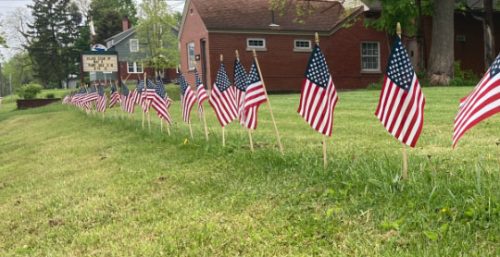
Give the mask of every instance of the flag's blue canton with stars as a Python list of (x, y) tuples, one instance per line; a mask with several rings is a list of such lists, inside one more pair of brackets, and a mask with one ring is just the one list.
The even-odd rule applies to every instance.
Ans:
[(144, 88), (144, 81), (142, 80), (138, 80), (138, 82), (136, 88), (138, 93), (142, 93), (142, 92)]
[(414, 71), (409, 57), (399, 37), (396, 37), (396, 41), (392, 49), (387, 70), (387, 75), (391, 80), (395, 84), (406, 91), (410, 90), (412, 82), (414, 75)]
[(182, 74), (179, 75), (179, 80), (181, 92), (181, 95), (184, 95), (189, 85), (188, 86), (188, 82), (187, 82)]
[(308, 68), (305, 75), (308, 79), (318, 86), (325, 88), (328, 86), (330, 76), (329, 69), (327, 65), (325, 57), (321, 51), (319, 46), (316, 45), (311, 56), (309, 63)]
[(98, 85), (98, 92), (99, 96), (104, 96), (104, 87), (102, 85)]
[(221, 66), (219, 70), (217, 76), (216, 81), (215, 83), (220, 92), (224, 92), (225, 91), (229, 88), (231, 84), (227, 75), (224, 64), (221, 64)]
[(112, 95), (115, 91), (116, 93), (116, 88), (115, 84), (112, 84), (111, 87), (111, 93)]
[(156, 84), (152, 81), (148, 79), (147, 82), (147, 89), (156, 89)]
[(160, 79), (157, 84), (156, 91), (156, 92), (162, 99), (165, 98), (166, 93), (165, 90), (163, 82)]
[(490, 77), (493, 77), (500, 72), (500, 54), (499, 54), (491, 66), (490, 75)]
[(197, 87), (202, 84), (201, 78), (200, 77), (196, 69), (195, 71), (196, 85)]
[(259, 73), (255, 64), (253, 65), (252, 65), (249, 73), (247, 79), (247, 84), (250, 85), (255, 83), (261, 81), (261, 79)]
[(121, 85), (121, 94), (124, 96), (128, 96), (129, 94), (129, 90), (127, 86), (123, 83)]
[(242, 65), (238, 59), (236, 59), (235, 62), (235, 68), (234, 81), (235, 87), (239, 90), (245, 92), (248, 85), (246, 82), (246, 76), (245, 71)]

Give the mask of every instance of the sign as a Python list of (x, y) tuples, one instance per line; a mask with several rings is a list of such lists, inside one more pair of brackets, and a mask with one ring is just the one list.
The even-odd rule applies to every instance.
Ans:
[(118, 58), (116, 53), (95, 52), (91, 54), (85, 54), (87, 53), (82, 54), (83, 72), (118, 72)]

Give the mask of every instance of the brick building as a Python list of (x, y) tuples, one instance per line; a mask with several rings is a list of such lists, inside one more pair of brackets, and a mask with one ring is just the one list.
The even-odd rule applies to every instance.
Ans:
[[(204, 82), (209, 85), (214, 82), (215, 75), (219, 66), (219, 55), (224, 54), (224, 62), (231, 78), (235, 50), (239, 50), (243, 65), (248, 69), (252, 60), (251, 50), (257, 50), (265, 81), (270, 91), (299, 91), (313, 41), (315, 31), (320, 34), (322, 49), (326, 56), (336, 87), (342, 89), (364, 88), (372, 83), (381, 81), (386, 65), (390, 47), (390, 41), (387, 34), (364, 26), (364, 20), (378, 17), (382, 8), (377, 1), (345, 0), (342, 5), (337, 2), (310, 2), (313, 11), (299, 23), (294, 7), (286, 9), (282, 14), (275, 14), (270, 10), (269, 0), (187, 0), (179, 33), (180, 55), (182, 71), (186, 73), (190, 83), (194, 83), (193, 72), (195, 67), (202, 72)], [(481, 0), (471, 0), (470, 10), (463, 11), (457, 10), (455, 14), (455, 60), (461, 63), (462, 69), (470, 70), (479, 75), (485, 72), (483, 24), (481, 20), (483, 13)], [(428, 60), (431, 45), (432, 17), (425, 17), (424, 22), (424, 60)], [(420, 53), (414, 38), (405, 38), (412, 62), (416, 64)], [(500, 13), (494, 12), (495, 28), (500, 28)], [(495, 33), (496, 52), (500, 51), (500, 33)]]
[(320, 33), (320, 44), (325, 54), (337, 87), (343, 89), (363, 88), (371, 83), (380, 81), (384, 71), (389, 52), (389, 42), (385, 33), (365, 28), (364, 21), (366, 12), (364, 7), (345, 8), (337, 2), (311, 2), (314, 12), (304, 18), (303, 22), (299, 21), (294, 8), (286, 9), (282, 15), (269, 11), (269, 0), (188, 0), (185, 5), (182, 24), (179, 32), (181, 68), (190, 82), (194, 82), (193, 72), (195, 68), (202, 72), (204, 82), (209, 85), (213, 82), (220, 62), (219, 55), (224, 54), (224, 62), (231, 78), (236, 49), (239, 51), (242, 64), (249, 70), (252, 60), (252, 49), (257, 51), (263, 75), (269, 91), (299, 91), (308, 59), (314, 42), (314, 32)]

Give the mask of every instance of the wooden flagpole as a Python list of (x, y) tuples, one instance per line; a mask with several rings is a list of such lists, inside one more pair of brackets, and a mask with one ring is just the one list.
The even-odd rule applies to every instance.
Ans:
[[(328, 165), (327, 150), (327, 136), (325, 135), (323, 135), (322, 150), (323, 148), (323, 159), (324, 169), (326, 169)], [(316, 31), (315, 36), (315, 42), (318, 46), (320, 42), (319, 35)]]
[[(254, 152), (253, 142), (252, 133), (251, 129), (247, 128), (248, 132), (250, 147), (251, 151)], [(235, 50), (236, 59), (239, 61), (240, 60), (239, 51), (237, 50)], [(238, 114), (241, 115), (242, 115), (242, 113)], [(240, 111), (239, 109), (238, 111)], [(241, 117), (240, 118), (241, 120)]]
[(281, 142), (280, 135), (277, 126), (271, 106), (270, 101), (270, 100), (267, 93), (267, 89), (265, 85), (262, 73), (260, 67), (259, 63), (255, 49), (254, 48), (253, 53), (254, 59), (256, 64), (259, 75), (262, 81), (263, 86), (265, 90), (264, 91), (267, 99), (266, 103), (267, 102), (271, 117), (274, 127), (275, 130), (278, 143), (281, 154), (284, 155), (284, 151), (283, 146)]
[[(145, 126), (145, 113), (143, 109), (142, 111), (142, 127), (144, 130)], [(143, 76), (144, 74), (143, 81), (144, 79), (144, 83), (146, 83), (146, 75), (148, 74), (144, 73)], [(142, 93), (144, 92), (141, 92), (141, 96), (142, 98)], [(142, 105), (140, 107), (142, 110)], [(143, 89), (142, 91), (144, 91)]]
[[(225, 146), (225, 128), (223, 125), (222, 130), (222, 144), (224, 148)], [(221, 54), (220, 57), (220, 61), (222, 64), (223, 60), (223, 54)]]
[(188, 122), (190, 133), (191, 139), (194, 139), (192, 127), (191, 122), (191, 120), (189, 120), (189, 124)]
[[(402, 145), (402, 178), (403, 180), (407, 180), (408, 178), (408, 158), (406, 149), (407, 147), (403, 142)], [(401, 25), (398, 21), (397, 24), (396, 32), (399, 38), (401, 38), (402, 32)]]

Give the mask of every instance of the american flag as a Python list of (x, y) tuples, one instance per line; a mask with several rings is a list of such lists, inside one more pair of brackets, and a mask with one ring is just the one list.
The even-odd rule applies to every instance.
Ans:
[(234, 91), (230, 89), (231, 85), (228, 77), (223, 63), (222, 62), (220, 68), (217, 74), (216, 80), (212, 89), (209, 101), (210, 104), (214, 110), (219, 121), (222, 127), (224, 127), (231, 122), (237, 117), (237, 112)]
[(263, 82), (258, 71), (257, 65), (256, 65), (255, 60), (251, 67), (250, 72), (247, 78), (247, 83), (248, 85), (244, 99), (244, 116), (243, 123), (247, 128), (255, 130), (257, 127), (257, 115), (259, 106), (263, 103), (267, 101), (266, 92)]
[(111, 108), (121, 101), (120, 94), (117, 89), (115, 84), (113, 82), (111, 85), (111, 90), (110, 99), (109, 108)]
[(422, 130), (423, 125), (425, 98), (423, 94), (417, 77), (414, 71), (408, 55), (399, 37), (396, 37), (391, 53), (381, 92), (378, 106), (376, 110), (375, 114), (390, 134), (391, 134), (403, 143), (413, 147), (415, 146)]
[(72, 101), (71, 103), (80, 108), (84, 107), (83, 106), (83, 99), (86, 94), (86, 89), (83, 87), (81, 87), (79, 91), (72, 97)]
[(158, 79), (158, 81), (155, 88), (155, 92), (152, 99), (151, 100), (151, 105), (157, 112), (158, 118), (166, 120), (170, 125), (172, 122), (172, 118), (168, 110), (168, 109), (170, 105), (170, 100), (166, 94), (166, 92), (162, 81)]
[(181, 105), (182, 111), (183, 121), (187, 123), (190, 123), (190, 115), (192, 108), (196, 102), (197, 99), (195, 94), (191, 87), (182, 74), (183, 73), (179, 73), (180, 92), (181, 94)]
[(124, 111), (129, 113), (133, 113), (135, 108), (134, 109), (135, 105), (136, 90), (130, 92), (127, 86), (128, 85), (126, 85), (122, 83), (121, 89), (122, 101), (122, 106)]
[(91, 104), (91, 102), (96, 101), (98, 98), (99, 97), (96, 89), (96, 86), (92, 86), (84, 97), (83, 99), (83, 103), (86, 104)]
[(470, 129), (483, 120), (499, 112), (500, 112), (500, 56), (499, 54), (493, 63), (473, 91), (464, 99), (462, 99), (459, 111), (455, 119), (453, 139), (453, 147), (455, 147), (461, 137)]
[(199, 114), (202, 114), (203, 112), (203, 102), (208, 99), (208, 95), (206, 90), (197, 72), (198, 71), (195, 71), (196, 89), (197, 93), (198, 109)]
[(106, 111), (107, 99), (106, 95), (104, 91), (104, 86), (100, 84), (96, 87), (98, 87), (98, 98), (96, 104), (96, 110), (99, 112), (104, 112)]
[(317, 43), (311, 54), (305, 74), (305, 78), (303, 83), (302, 90), (298, 112), (312, 128), (326, 136), (331, 136), (333, 124), (333, 114), (335, 106), (338, 100), (338, 97), (325, 57)]
[(134, 101), (135, 99), (135, 104), (141, 104), (143, 99), (142, 96), (142, 94), (144, 90), (144, 82), (141, 80), (137, 80), (136, 89), (134, 90), (135, 94)]
[(247, 76), (246, 72), (243, 67), (238, 58), (237, 58), (234, 63), (234, 76), (235, 96), (236, 106), (238, 111), (238, 115), (241, 117), (242, 115), (244, 100), (245, 93), (247, 89)]

